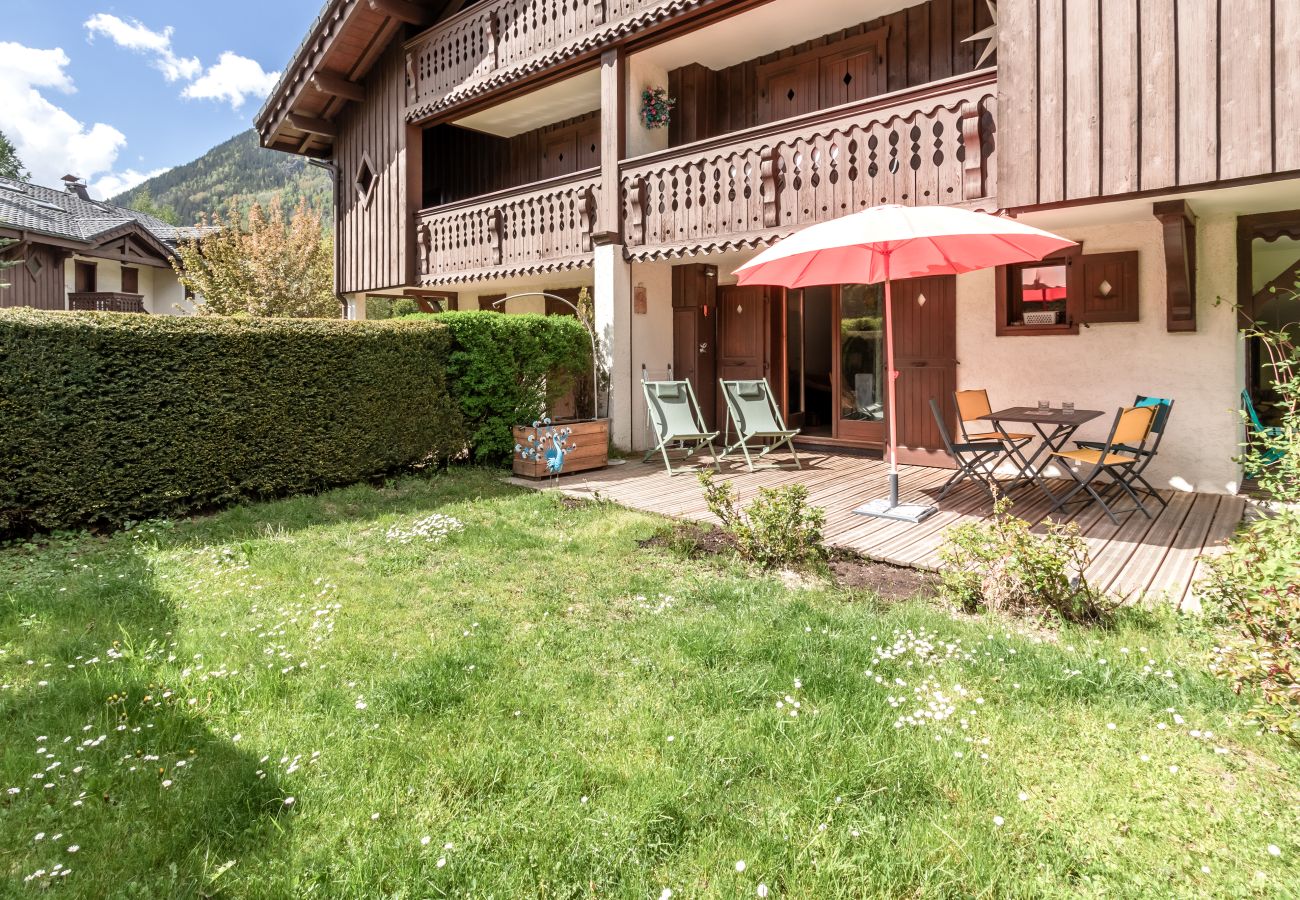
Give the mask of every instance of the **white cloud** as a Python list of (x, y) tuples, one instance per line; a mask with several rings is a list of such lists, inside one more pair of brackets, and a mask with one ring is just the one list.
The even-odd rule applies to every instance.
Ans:
[(222, 53), (217, 63), (207, 69), (205, 73), (186, 87), (182, 93), (184, 97), (194, 99), (228, 100), (233, 110), (239, 109), (248, 97), (263, 98), (270, 92), (278, 80), (280, 72), (265, 72), (257, 61), (227, 51)]
[(60, 177), (69, 173), (89, 177), (110, 171), (126, 141), (125, 134), (110, 125), (99, 123), (87, 126), (47, 99), (39, 89), (51, 89), (67, 94), (75, 92), (75, 86), (65, 70), (71, 61), (62, 49), (38, 49), (0, 40), (0, 127), (15, 144), (20, 158), (36, 182), (56, 186)]
[(110, 173), (88, 184), (90, 194), (98, 199), (108, 199), (130, 190), (149, 179), (167, 172), (169, 168), (165, 167), (146, 172), (140, 172), (134, 169), (127, 169), (119, 173)]
[(182, 97), (228, 102), (233, 110), (238, 110), (249, 97), (262, 98), (270, 92), (279, 78), (279, 72), (265, 72), (258, 62), (229, 51), (223, 52), (215, 64), (205, 68), (197, 57), (178, 57), (172, 47), (173, 28), (169, 25), (157, 32), (135, 19), (125, 20), (109, 13), (96, 13), (83, 23), (91, 39), (98, 35), (105, 36), (121, 47), (152, 56), (152, 61), (169, 82), (182, 81), (188, 82), (182, 91)]
[(168, 25), (160, 31), (153, 31), (137, 20), (127, 21), (108, 13), (96, 13), (83, 24), (92, 40), (97, 35), (105, 36), (121, 47), (152, 56), (154, 66), (162, 72), (167, 81), (172, 82), (182, 79), (190, 82), (202, 72), (202, 64), (197, 57), (178, 57), (172, 49), (171, 42), (174, 29)]

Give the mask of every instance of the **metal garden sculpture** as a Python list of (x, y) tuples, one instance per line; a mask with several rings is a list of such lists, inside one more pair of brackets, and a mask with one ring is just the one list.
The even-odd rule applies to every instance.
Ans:
[(569, 440), (572, 433), (572, 428), (557, 428), (549, 417), (533, 423), (532, 430), (527, 439), (527, 446), (516, 444), (515, 450), (525, 462), (545, 462), (547, 473), (556, 478), (562, 473), (566, 456), (577, 449), (576, 444)]

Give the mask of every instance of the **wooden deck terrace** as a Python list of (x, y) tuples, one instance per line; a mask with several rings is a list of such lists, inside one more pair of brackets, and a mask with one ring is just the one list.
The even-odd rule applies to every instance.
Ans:
[[(1098, 506), (1077, 504), (1057, 520), (1077, 522), (1091, 550), (1092, 562), (1086, 576), (1098, 588), (1129, 599), (1162, 597), (1179, 606), (1197, 606), (1194, 586), (1204, 567), (1203, 556), (1214, 552), (1233, 532), (1245, 513), (1245, 500), (1240, 496), (1167, 491), (1168, 506), (1162, 510), (1151, 500), (1152, 519), (1135, 510), (1116, 514), (1120, 524), (1113, 524)], [(804, 468), (766, 466), (751, 473), (734, 458), (723, 459), (721, 480), (731, 480), (743, 504), (755, 497), (759, 489), (800, 483), (808, 488), (811, 505), (825, 509), (824, 541), (830, 547), (854, 551), (873, 559), (917, 569), (938, 570), (945, 532), (954, 524), (988, 518), (993, 504), (977, 487), (965, 483), (938, 503), (939, 511), (918, 525), (856, 515), (852, 509), (886, 493), (888, 466), (880, 460), (846, 455), (804, 451), (799, 455)], [(635, 509), (680, 519), (716, 522), (704, 504), (703, 493), (692, 469), (669, 477), (661, 462), (632, 462), (559, 478), (558, 488), (573, 497), (600, 497)], [(907, 466), (901, 470), (901, 501), (933, 503), (951, 470)], [(1016, 493), (1012, 513), (1041, 527), (1050, 503), (1042, 492), (1030, 488)], [(535, 488), (554, 487), (554, 482), (513, 479), (514, 483)], [(775, 454), (768, 459), (786, 463), (789, 454)]]

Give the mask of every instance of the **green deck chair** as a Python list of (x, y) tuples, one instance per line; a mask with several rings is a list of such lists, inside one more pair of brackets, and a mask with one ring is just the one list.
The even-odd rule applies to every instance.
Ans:
[(642, 381), (650, 423), (658, 444), (646, 454), (642, 461), (647, 461), (656, 453), (662, 454), (669, 475), (677, 474), (669, 456), (669, 444), (675, 444), (686, 453), (679, 461), (684, 461), (700, 450), (708, 448), (715, 468), (720, 470), (717, 453), (713, 443), (719, 432), (707, 430), (703, 425), (699, 405), (689, 381)]
[[(1242, 390), (1241, 395), (1243, 407), (1249, 417), (1249, 426), (1247, 436), (1248, 444), (1260, 439), (1267, 440), (1273, 440), (1282, 434), (1283, 429), (1277, 426), (1265, 426), (1256, 409), (1248, 391)], [(1260, 466), (1247, 466), (1247, 475), (1251, 477), (1258, 475), (1259, 468), (1274, 465), (1285, 457), (1285, 452), (1277, 448), (1267, 448), (1260, 452)]]
[[(766, 378), (759, 380), (720, 380), (731, 421), (735, 424), (738, 440), (723, 450), (724, 457), (738, 448), (743, 452), (749, 469), (753, 472), (755, 458), (760, 459), (782, 446), (788, 446), (793, 456), (795, 468), (802, 469), (792, 439), (799, 434), (799, 429), (787, 429), (776, 404)], [(760, 451), (756, 457), (751, 455), (751, 449)], [(729, 425), (724, 444), (729, 437)]]

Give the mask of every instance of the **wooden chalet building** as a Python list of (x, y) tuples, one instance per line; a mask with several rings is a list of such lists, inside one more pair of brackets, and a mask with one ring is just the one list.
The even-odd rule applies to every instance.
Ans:
[(171, 266), (177, 242), (193, 233), (193, 229), (175, 227), (146, 214), (91, 199), (84, 184), (75, 176), (67, 176), (62, 190), (0, 177), (0, 237), (18, 241), (3, 252), (6, 259), (22, 259), (21, 265), (0, 271), (0, 307), (28, 307), (53, 310), (83, 310), (176, 315), (191, 314), (194, 306)]
[[(337, 285), (353, 316), (364, 317), (368, 295), (408, 295), (475, 310), (516, 291), (592, 289), (612, 368), (610, 411), (617, 444), (642, 448), (648, 438), (640, 372), (693, 377), (709, 416), (720, 417), (716, 378), (768, 376), (805, 439), (829, 446), (878, 448), (882, 441), (881, 288), (857, 284), (793, 291), (736, 288), (732, 271), (761, 248), (803, 226), (879, 203), (950, 204), (1008, 213), (1080, 241), (1079, 251), (1039, 265), (901, 282), (894, 291), (899, 334), (901, 448), (910, 461), (937, 460), (939, 443), (926, 403), (957, 388), (984, 387), (1002, 407), (1046, 400), (1111, 411), (1140, 393), (1177, 399), (1154, 475), (1162, 486), (1209, 491), (1236, 490), (1240, 391), (1246, 387), (1266, 407), (1268, 384), (1227, 300), (1274, 321), (1300, 320), (1295, 304), (1268, 291), (1300, 272), (1300, 5), (1287, 0), (997, 0), (717, 0), (329, 0), (255, 121), (265, 146), (329, 161), (336, 174)], [(646, 126), (643, 93), (659, 89), (675, 100), (667, 127)], [(549, 311), (541, 297), (511, 302), (509, 311)]]

